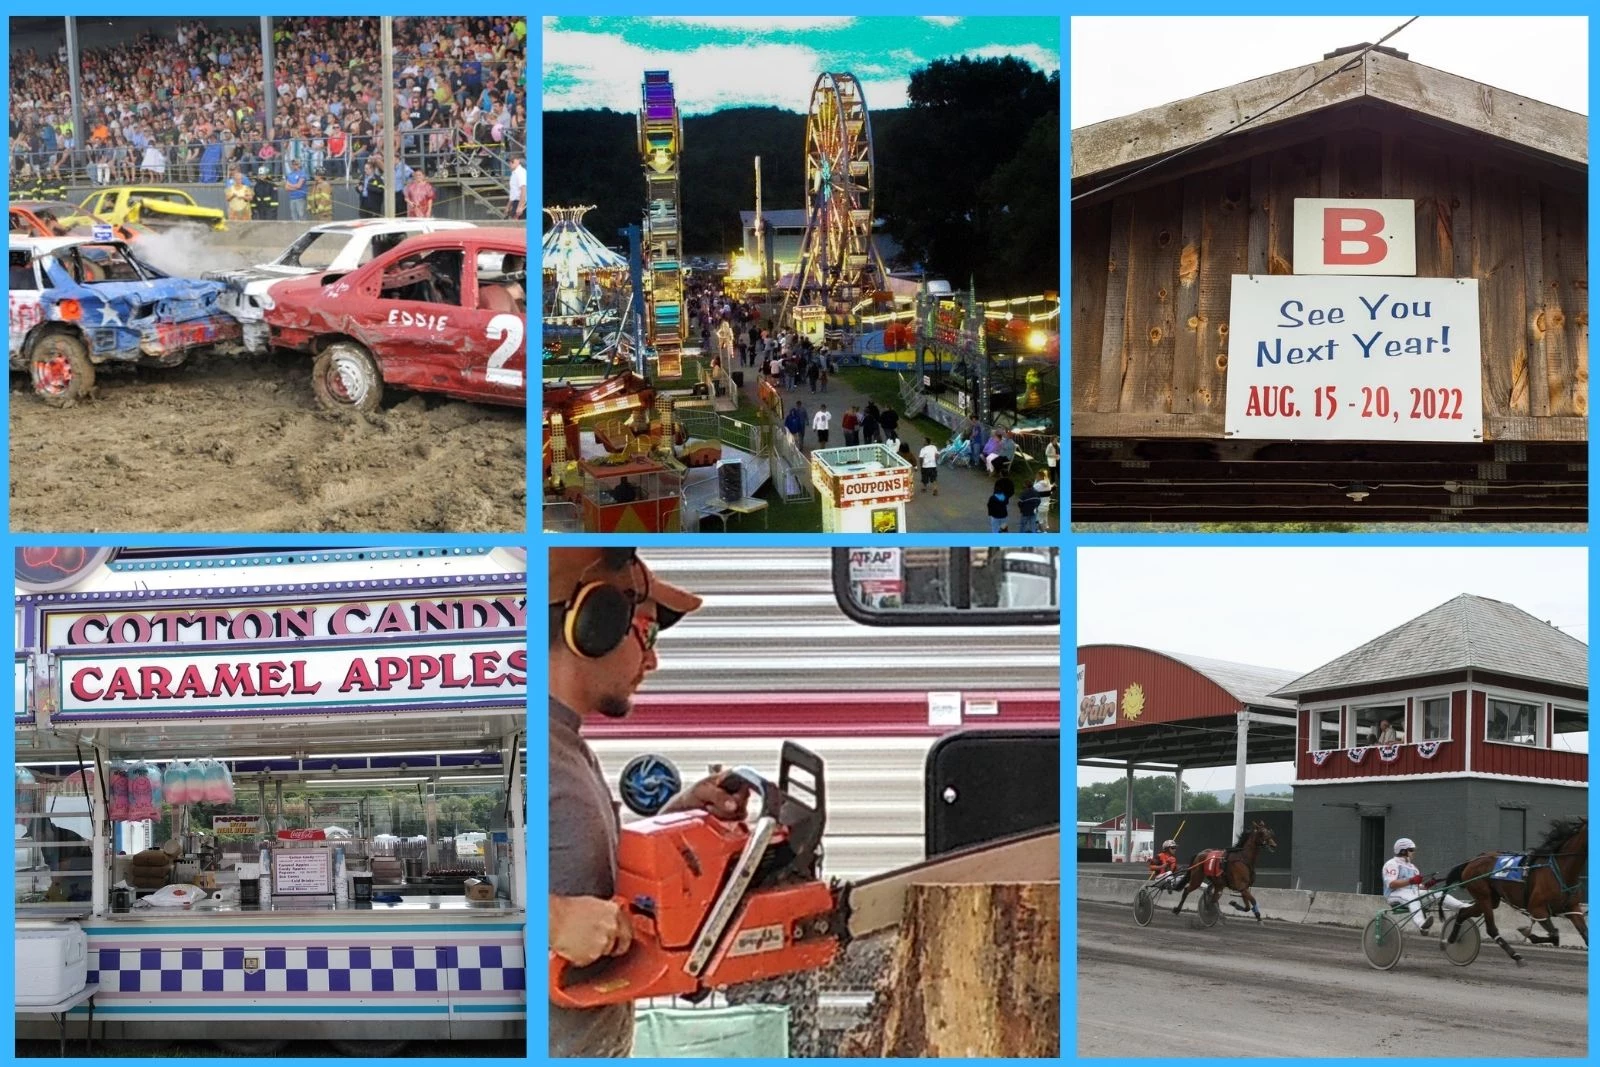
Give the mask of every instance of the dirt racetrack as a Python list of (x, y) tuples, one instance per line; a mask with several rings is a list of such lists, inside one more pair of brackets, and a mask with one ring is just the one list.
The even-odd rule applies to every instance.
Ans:
[[(1587, 951), (1518, 945), (1528, 963), (1519, 969), (1487, 938), (1475, 963), (1455, 967), (1438, 951), (1437, 934), (1408, 936), (1403, 956), (1393, 971), (1374, 971), (1362, 955), (1360, 929), (1255, 920), (1223, 910), (1223, 922), (1209, 930), (1198, 927), (1192, 898), (1182, 916), (1172, 916), (1170, 895), (1147, 928), (1136, 926), (1130, 905), (1080, 901), (1077, 912), (1078, 1046), (1079, 1056), (1374, 1057), (1424, 1058), (1585, 1057), (1588, 1050)], [(1557, 920), (1563, 945), (1582, 943), (1570, 924)]]
[(525, 412), (397, 391), (386, 392), (382, 408), (370, 417), (343, 418), (321, 411), (313, 395), (306, 357), (281, 352), (268, 357), (202, 357), (178, 369), (131, 371), (100, 367), (95, 399), (70, 409), (53, 409), (33, 398), (26, 375), (12, 374), (10, 393), (11, 526), (15, 532), (157, 532), (521, 532), (525, 527)]

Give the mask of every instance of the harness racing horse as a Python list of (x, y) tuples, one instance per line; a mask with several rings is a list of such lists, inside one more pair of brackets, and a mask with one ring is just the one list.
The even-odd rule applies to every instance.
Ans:
[[(1464, 920), (1481, 915), (1488, 933), (1520, 967), (1524, 959), (1498, 934), (1493, 913), (1502, 898), (1515, 909), (1525, 912), (1548, 932), (1548, 937), (1534, 936), (1531, 925), (1519, 930), (1533, 944), (1559, 945), (1559, 935), (1551, 920), (1557, 914), (1566, 915), (1588, 945), (1586, 922), (1576, 905), (1587, 871), (1587, 819), (1581, 817), (1554, 820), (1544, 840), (1525, 856), (1491, 852), (1481, 853), (1451, 870), (1444, 879), (1447, 884), (1466, 882), (1462, 887), (1473, 897), (1473, 903), (1456, 911), (1446, 939), (1452, 944)], [(1440, 915), (1444, 919), (1444, 906), (1441, 894)]]
[(1185, 871), (1183, 895), (1172, 913), (1179, 914), (1189, 894), (1205, 884), (1215, 901), (1226, 888), (1238, 892), (1244, 901), (1229, 901), (1236, 910), (1252, 912), (1259, 923), (1263, 919), (1250, 889), (1255, 877), (1255, 863), (1262, 845), (1275, 852), (1276, 839), (1264, 823), (1257, 819), (1250, 827), (1243, 831), (1233, 848), (1203, 850), (1194, 857)]

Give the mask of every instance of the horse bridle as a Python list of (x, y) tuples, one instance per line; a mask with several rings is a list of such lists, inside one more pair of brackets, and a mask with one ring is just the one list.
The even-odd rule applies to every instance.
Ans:
[(1530, 875), (1541, 867), (1548, 866), (1562, 893), (1562, 901), (1578, 891), (1586, 879), (1586, 873), (1580, 871), (1576, 884), (1569, 885), (1565, 880), (1556, 861), (1557, 857), (1584, 855), (1578, 851), (1558, 851), (1541, 858), (1541, 862), (1533, 865), (1529, 870)]

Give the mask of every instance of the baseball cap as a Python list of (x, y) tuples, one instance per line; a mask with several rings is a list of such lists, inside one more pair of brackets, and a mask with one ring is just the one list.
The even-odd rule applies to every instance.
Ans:
[[(638, 557), (634, 548), (611, 548), (595, 546), (576, 548), (554, 548), (549, 550), (549, 601), (553, 604), (564, 603), (582, 581), (608, 581), (626, 590), (636, 590), (643, 600), (653, 601), (657, 605), (658, 625), (663, 630), (669, 628), (685, 615), (702, 607), (702, 598), (660, 578)], [(612, 571), (605, 566), (608, 560), (631, 560), (631, 564)]]

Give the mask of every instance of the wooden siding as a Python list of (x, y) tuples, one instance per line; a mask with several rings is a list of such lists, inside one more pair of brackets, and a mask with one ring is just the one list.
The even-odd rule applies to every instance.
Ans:
[[(1346, 750), (1334, 750), (1319, 767), (1307, 747), (1311, 733), (1311, 707), (1302, 707), (1299, 711), (1299, 742), (1296, 760), (1298, 782), (1313, 782), (1323, 780), (1457, 772), (1466, 770), (1467, 743), (1466, 738), (1466, 690), (1451, 692), (1451, 737), (1442, 743), (1431, 759), (1422, 757), (1416, 744), (1402, 745), (1396, 761), (1384, 763), (1375, 748), (1369, 747), (1360, 763), (1351, 763)], [(1408, 697), (1406, 701), (1408, 721), (1415, 709), (1415, 699)], [(1352, 705), (1343, 704), (1340, 709), (1347, 714)]]
[(1320, 129), (1300, 131), (1302, 139), (1245, 157), (1216, 159), (1205, 169), (1118, 194), (1074, 211), (1072, 259), (1073, 436), (1221, 438), (1223, 432), (1231, 275), (1243, 273), (1292, 274), (1293, 201), (1298, 197), (1405, 198), (1416, 201), (1418, 276), (1478, 278), (1480, 283), (1486, 440), (1586, 440), (1587, 394), (1587, 202), (1584, 175), (1539, 165), (1527, 167), (1469, 137), (1449, 134), (1388, 111), (1369, 107), (1326, 117)]
[[(1303, 706), (1298, 710), (1297, 782), (1313, 782), (1327, 780), (1461, 772), (1514, 776), (1562, 781), (1586, 781), (1588, 776), (1588, 755), (1484, 740), (1486, 695), (1481, 689), (1472, 692), (1472, 711), (1469, 722), (1466, 690), (1457, 690), (1451, 693), (1451, 736), (1430, 760), (1423, 757), (1415, 744), (1402, 745), (1394, 762), (1384, 762), (1374, 746), (1369, 746), (1359, 763), (1351, 763), (1347, 749), (1333, 750), (1319, 767), (1307, 747), (1311, 732), (1312, 706)], [(1547, 735), (1554, 705), (1545, 701), (1544, 710)], [(1407, 698), (1408, 713), (1414, 708), (1414, 699)], [(1352, 705), (1340, 705), (1347, 714)]]
[[(1567, 781), (1588, 781), (1588, 761), (1586, 753), (1577, 753), (1485, 740), (1487, 693), (1478, 689), (1472, 695), (1471, 737), (1472, 741), (1472, 768), (1474, 772), (1520, 776)], [(1545, 701), (1545, 713), (1550, 711), (1550, 703)]]

